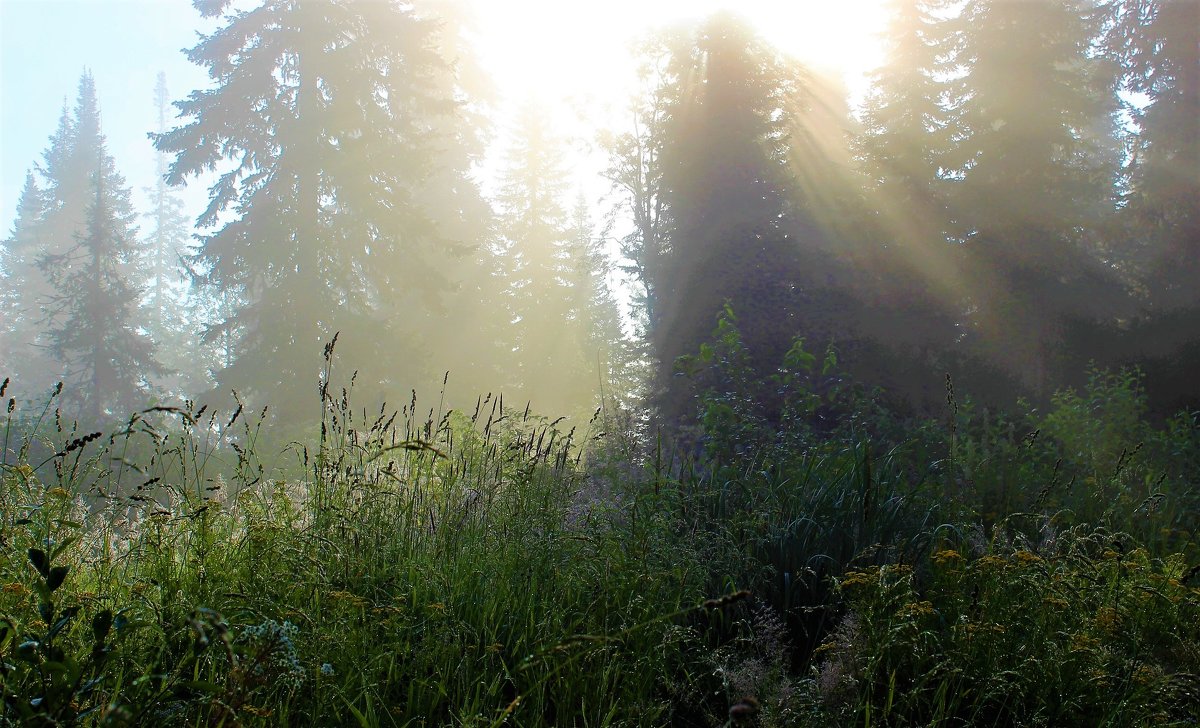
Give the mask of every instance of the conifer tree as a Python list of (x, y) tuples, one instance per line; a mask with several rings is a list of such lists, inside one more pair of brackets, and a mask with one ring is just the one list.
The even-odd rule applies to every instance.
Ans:
[[(65, 377), (78, 374), (77, 352), (70, 346), (59, 346), (77, 302), (58, 283), (77, 279), (76, 266), (84, 264), (90, 254), (81, 253), (83, 242), (93, 233), (97, 188), (103, 191), (101, 211), (112, 217), (119, 243), (97, 243), (121, 251), (138, 249), (138, 245), (122, 239), (131, 227), (134, 213), (127, 189), (105, 144), (95, 83), (90, 71), (81, 73), (75, 106), (70, 111), (66, 104), (42, 160), (27, 181), (16, 226), (5, 246), (5, 275), (19, 276), (22, 284), (8, 294), (15, 377), (26, 396), (35, 397)], [(138, 255), (121, 253), (121, 285), (125, 285), (141, 261)], [(126, 313), (113, 310), (93, 312), (107, 320), (126, 320)], [(137, 310), (128, 313), (128, 325), (133, 331), (145, 325)], [(90, 395), (86, 392), (76, 392), (79, 405)], [(107, 409), (86, 405), (92, 414)], [(70, 354), (72, 361), (61, 358)]]
[(571, 226), (571, 238), (568, 248), (571, 277), (569, 285), (573, 300), (571, 318), (585, 365), (590, 365), (586, 370), (597, 383), (606, 389), (605, 396), (626, 404), (634, 393), (637, 374), (635, 356), (622, 331), (620, 307), (610, 284), (614, 266), (605, 248), (604, 239), (596, 234), (590, 218), (588, 203), (581, 189), (575, 205)]
[(952, 208), (968, 258), (968, 279), (975, 290), (971, 304), (979, 354), (1021, 373), (1032, 388), (1047, 394), (1065, 322), (1104, 316), (1120, 291), (1110, 283), (1097, 253), (1100, 225), (1114, 208), (1119, 149), (1114, 141), (1117, 110), (1112, 70), (1092, 52), (1099, 30), (1094, 4), (1085, 1), (1012, 3), (1001, 0), (970, 0), (956, 21), (959, 63), (963, 71), (954, 99), (958, 140), (950, 166), (958, 178)]
[(15, 376), (21, 387), (27, 394), (49, 386), (46, 380), (53, 375), (54, 368), (47, 359), (44, 346), (38, 346), (43, 333), (39, 325), (41, 304), (51, 292), (36, 262), (42, 254), (41, 231), (46, 212), (46, 198), (32, 169), (27, 175), (17, 207), (17, 216), (11, 233), (0, 246), (0, 370), (7, 376)]
[(719, 15), (672, 40), (664, 90), (668, 106), (663, 123), (661, 196), (666, 217), (663, 247), (651, 282), (657, 298), (657, 311), (651, 325), (654, 353), (658, 360), (658, 410), (665, 423), (675, 423), (692, 414), (688, 382), (674, 374), (677, 358), (695, 353), (710, 338), (718, 315), (728, 301), (738, 317), (754, 371), (765, 387), (758, 394), (768, 397), (767, 376), (776, 369), (795, 336), (805, 336), (819, 346), (842, 335), (846, 329), (844, 298), (836, 293), (839, 259), (824, 228), (817, 222), (815, 200), (805, 197), (799, 179), (818, 176), (816, 166), (824, 164), (815, 125), (809, 116), (813, 85), (802, 66), (771, 48), (732, 17)]
[(238, 336), (238, 359), (217, 373), (218, 386), (251, 395), (292, 419), (319, 412), (311, 398), (320, 368), (323, 344), (340, 331), (339, 352), (359, 372), (358, 385), (373, 392), (429, 374), (422, 339), (441, 319), (443, 299), (454, 292), (453, 255), (473, 242), (447, 238), (452, 221), (438, 217), (468, 215), (465, 205), (436, 207), (429, 200), (446, 200), (473, 186), (471, 180), (434, 174), (453, 149), (468, 162), (475, 158), (461, 112), (465, 97), (446, 61), (438, 53), (438, 24), (409, 4), (394, 2), (291, 2), (266, 0), (245, 11), (233, 11), (228, 0), (196, 0), (196, 7), (207, 17), (221, 18), (223, 26), (188, 52), (189, 59), (207, 69), (215, 85), (176, 103), (185, 123), (157, 138), (158, 149), (176, 154), (167, 180), (173, 184), (216, 168), (226, 169), (212, 189), (211, 203), (197, 221), (205, 232), (194, 264), (206, 283), (236, 301), (236, 312), (210, 329), (211, 337), (230, 331)]
[(585, 315), (579, 299), (581, 292), (572, 286), (576, 281), (572, 258), (573, 230), (563, 199), (568, 187), (561, 142), (552, 136), (544, 111), (531, 104), (523, 107), (517, 122), (518, 133), (506, 158), (506, 166), (497, 196), (499, 210), (498, 257), (504, 261), (503, 276), (511, 333), (510, 337), (512, 384), (522, 399), (532, 400), (535, 411), (564, 416), (591, 403), (581, 398), (588, 388), (584, 380), (587, 371), (577, 335)]
[(52, 305), (59, 311), (58, 322), (48, 330), (49, 349), (65, 368), (65, 398), (78, 418), (92, 426), (124, 416), (149, 403), (152, 377), (164, 373), (154, 358), (152, 342), (138, 329), (137, 318), (140, 289), (129, 281), (128, 268), (135, 263), (141, 252), (128, 203), (128, 191), (119, 186), (121, 181), (101, 143), (97, 157), (97, 172), (92, 176), (93, 201), (86, 211), (85, 232), (79, 237), (77, 246), (66, 253), (42, 258), (41, 267), (57, 290)]
[(1200, 287), (1194, 283), (1200, 276), (1200, 72), (1200, 4), (1190, 0), (1112, 0), (1108, 4), (1110, 19), (1106, 41), (1108, 52), (1121, 66), (1124, 89), (1145, 98), (1145, 105), (1133, 109), (1134, 133), (1129, 169), (1130, 187), (1127, 212), (1132, 224), (1126, 227), (1131, 249), (1143, 277), (1150, 279), (1153, 303), (1163, 310), (1200, 303)]
[[(172, 374), (171, 381), (165, 383), (169, 389), (189, 397), (207, 389), (206, 352), (202, 344), (195, 315), (202, 303), (197, 297), (189, 307), (186, 295), (186, 280), (181, 262), (189, 247), (190, 227), (182, 199), (166, 182), (168, 156), (158, 150), (155, 160), (155, 185), (147, 190), (151, 201), (141, 270), (146, 278), (144, 307), (147, 315), (147, 331), (164, 365)], [(159, 72), (154, 91), (154, 102), (158, 118), (157, 132), (161, 134), (167, 132), (167, 116), (170, 102), (165, 73)]]
[(862, 113), (863, 127), (855, 145), (864, 182), (865, 206), (871, 212), (861, 234), (870, 240), (870, 254), (859, 261), (872, 289), (869, 296), (877, 302), (869, 316), (875, 340), (887, 350), (879, 381), (893, 394), (903, 393), (914, 401), (931, 390), (939, 403), (935, 378), (943, 371), (942, 360), (953, 345), (958, 312), (971, 289), (964, 277), (955, 248), (948, 240), (951, 222), (947, 198), (946, 153), (953, 148), (954, 123), (946, 101), (955, 50), (942, 18), (948, 8), (943, 0), (894, 0), (889, 4), (892, 16), (887, 35), (887, 55), (876, 73)]

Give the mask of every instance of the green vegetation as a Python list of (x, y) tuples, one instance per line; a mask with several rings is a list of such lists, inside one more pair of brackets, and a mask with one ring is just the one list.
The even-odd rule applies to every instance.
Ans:
[(1093, 372), (1085, 392), (1061, 392), (1047, 411), (1003, 417), (978, 409), (950, 386), (946, 421), (901, 421), (838, 371), (835, 351), (816, 358), (797, 340), (773, 383), (773, 400), (746, 393), (740, 333), (728, 310), (709, 345), (685, 361), (703, 422), (685, 459), (657, 438), (641, 439), (617, 412), (599, 412), (585, 437), (485, 397), (472, 413), (425, 411), (414, 400), (398, 412), (356, 410), (351, 389), (331, 384), (330, 347), (322, 386), (323, 424), (314, 441), (271, 450), (265, 415), (162, 409), (139, 413), (114, 433), (72, 432), (52, 409), (25, 414), (9, 399), (0, 498), (0, 646), (6, 723), (25, 725), (1186, 725), (1200, 718), (1200, 619), (1195, 507), (1200, 435), (1195, 414), (1152, 425), (1136, 373)]

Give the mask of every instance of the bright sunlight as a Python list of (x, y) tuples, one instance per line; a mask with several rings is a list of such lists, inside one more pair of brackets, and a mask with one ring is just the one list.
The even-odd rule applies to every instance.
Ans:
[(886, 20), (885, 0), (847, 0), (842, 2), (757, 0), (733, 3), (726, 0), (661, 0), (653, 2), (619, 0), (602, 4), (526, 1), (477, 4), (479, 44), (487, 67), (508, 97), (533, 95), (620, 104), (634, 71), (632, 59), (625, 46), (654, 29), (670, 24), (702, 19), (721, 9), (731, 10), (751, 23), (765, 38), (818, 71), (841, 76), (852, 94), (860, 94), (864, 87), (863, 76), (882, 61), (880, 37)]

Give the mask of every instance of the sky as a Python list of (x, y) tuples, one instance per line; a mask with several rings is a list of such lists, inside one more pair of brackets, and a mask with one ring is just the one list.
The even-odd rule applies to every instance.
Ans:
[[(534, 99), (551, 109), (564, 137), (573, 142), (580, 184), (590, 196), (599, 194), (595, 155), (585, 148), (595, 128), (621, 124), (637, 66), (628, 49), (633, 41), (656, 27), (730, 8), (747, 18), (769, 40), (813, 66), (841, 74), (851, 93), (862, 93), (864, 74), (880, 62), (877, 39), (883, 25), (882, 0), (613, 0), (601, 3), (566, 0), (477, 0), (471, 3), (476, 19), (478, 51), (499, 92), (498, 127), (501, 147), (506, 120), (518, 104)], [(89, 67), (95, 79), (110, 151), (134, 193), (135, 206), (145, 210), (143, 190), (154, 185), (155, 153), (146, 135), (158, 125), (153, 91), (157, 74), (164, 71), (172, 99), (208, 83), (204, 71), (188, 62), (181, 51), (195, 44), (199, 31), (211, 32), (217, 26), (201, 19), (188, 0), (0, 0), (0, 235), (12, 230), (16, 205), (27, 170), (40, 158), (57, 124), (64, 100), (73, 105), (80, 72)], [(194, 184), (183, 194), (192, 213), (204, 205), (204, 185)]]

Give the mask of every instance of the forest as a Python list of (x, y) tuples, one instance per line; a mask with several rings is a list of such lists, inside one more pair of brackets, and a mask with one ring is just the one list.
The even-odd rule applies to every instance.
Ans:
[[(1200, 721), (1200, 1), (1186, 0), (886, 0), (879, 64), (860, 91), (769, 41), (758, 23), (730, 10), (658, 26), (626, 50), (637, 69), (616, 127), (593, 124), (582, 141), (542, 102), (529, 98), (502, 124), (468, 0), (191, 0), (197, 41), (183, 52), (209, 83), (180, 95), (159, 73), (144, 153), (154, 159), (154, 184), (137, 197), (107, 139), (98, 72), (83, 68), (40, 155), (33, 150), (0, 262), (0, 725), (61, 726), (850, 726), (1186, 726)], [(585, 185), (580, 147), (600, 163)]]

